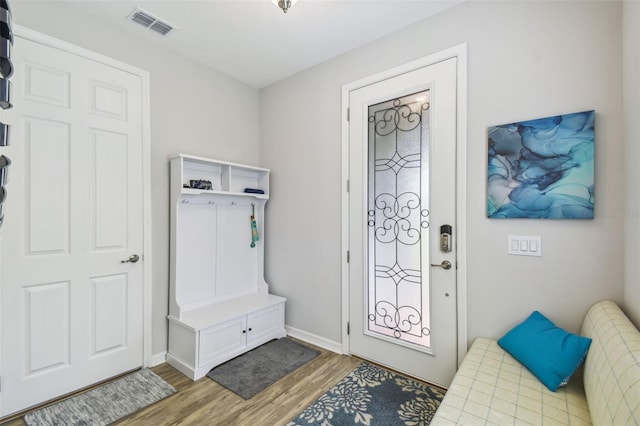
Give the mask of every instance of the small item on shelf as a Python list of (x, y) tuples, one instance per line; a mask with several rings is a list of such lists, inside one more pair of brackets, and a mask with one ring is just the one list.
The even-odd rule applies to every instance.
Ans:
[(253, 188), (245, 188), (244, 191), (245, 193), (258, 194), (265, 194), (265, 191), (261, 189)]
[(0, 186), (4, 186), (8, 181), (8, 169), (11, 164), (11, 160), (7, 157), (4, 155), (0, 155)]
[(10, 78), (14, 70), (13, 65), (11, 59), (11, 52), (12, 44), (11, 40), (4, 37), (0, 36), (0, 73), (2, 77), (6, 79)]
[(259, 238), (258, 235), (257, 224), (255, 218), (255, 206), (252, 202), (252, 214), (250, 218), (252, 241), (250, 245), (251, 248), (254, 248)]
[(1, 0), (0, 3), (0, 73), (4, 79), (8, 79), (13, 73), (13, 65), (11, 59), (11, 50), (13, 43), (12, 16), (7, 0)]
[(208, 190), (212, 190), (212, 182), (208, 180), (190, 180), (190, 188), (195, 189)]
[(4, 109), (4, 110), (12, 108), (11, 97), (12, 87), (12, 83), (8, 80), (4, 78), (0, 78), (0, 108)]
[[(0, 122), (0, 147), (7, 146), (9, 145), (9, 132), (10, 126), (7, 124)], [(1, 106), (1, 101), (0, 104)]]

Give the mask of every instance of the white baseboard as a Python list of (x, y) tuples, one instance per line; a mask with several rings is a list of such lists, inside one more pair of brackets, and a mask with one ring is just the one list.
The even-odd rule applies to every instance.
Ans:
[[(342, 344), (339, 342), (333, 341), (317, 335), (289, 326), (285, 326), (287, 335), (322, 348), (342, 355)], [(153, 367), (161, 364), (167, 362), (167, 351), (152, 355), (149, 367)]]
[(333, 341), (317, 335), (298, 329), (289, 326), (285, 326), (288, 336), (292, 337), (325, 349), (342, 355), (342, 344), (339, 342)]
[(165, 351), (160, 353), (152, 355), (151, 360), (150, 358), (150, 363), (149, 367), (153, 367), (161, 364), (166, 362), (166, 358), (167, 352)]

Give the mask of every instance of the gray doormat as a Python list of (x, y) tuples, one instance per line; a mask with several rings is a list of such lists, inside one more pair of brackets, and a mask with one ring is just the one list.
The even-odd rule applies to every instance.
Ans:
[(223, 386), (246, 399), (249, 399), (279, 380), (319, 355), (319, 351), (305, 346), (287, 338), (282, 338), (277, 340), (273, 340), (257, 348), (212, 369), (207, 376)]
[(132, 414), (147, 406), (159, 401), (175, 393), (175, 388), (167, 383), (147, 368), (126, 376), (52, 405), (24, 415), (24, 420), (27, 425), (89, 425), (93, 426), (107, 425)]

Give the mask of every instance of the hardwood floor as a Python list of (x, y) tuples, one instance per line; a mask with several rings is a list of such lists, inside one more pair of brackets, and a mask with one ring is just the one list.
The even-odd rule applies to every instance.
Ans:
[[(152, 368), (153, 371), (177, 389), (177, 393), (117, 423), (117, 425), (192, 425), (277, 426), (284, 425), (351, 371), (362, 361), (351, 356), (341, 355), (315, 347), (322, 353), (316, 358), (249, 400), (246, 400), (206, 377), (194, 382), (166, 363)], [(22, 417), (3, 424), (9, 426), (24, 425)]]

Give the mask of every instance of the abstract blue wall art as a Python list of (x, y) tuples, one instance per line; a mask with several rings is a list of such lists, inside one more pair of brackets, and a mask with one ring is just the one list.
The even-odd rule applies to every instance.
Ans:
[(496, 126), (488, 128), (488, 218), (583, 219), (594, 219), (594, 176), (595, 134), (594, 130), (595, 110), (581, 112)]

